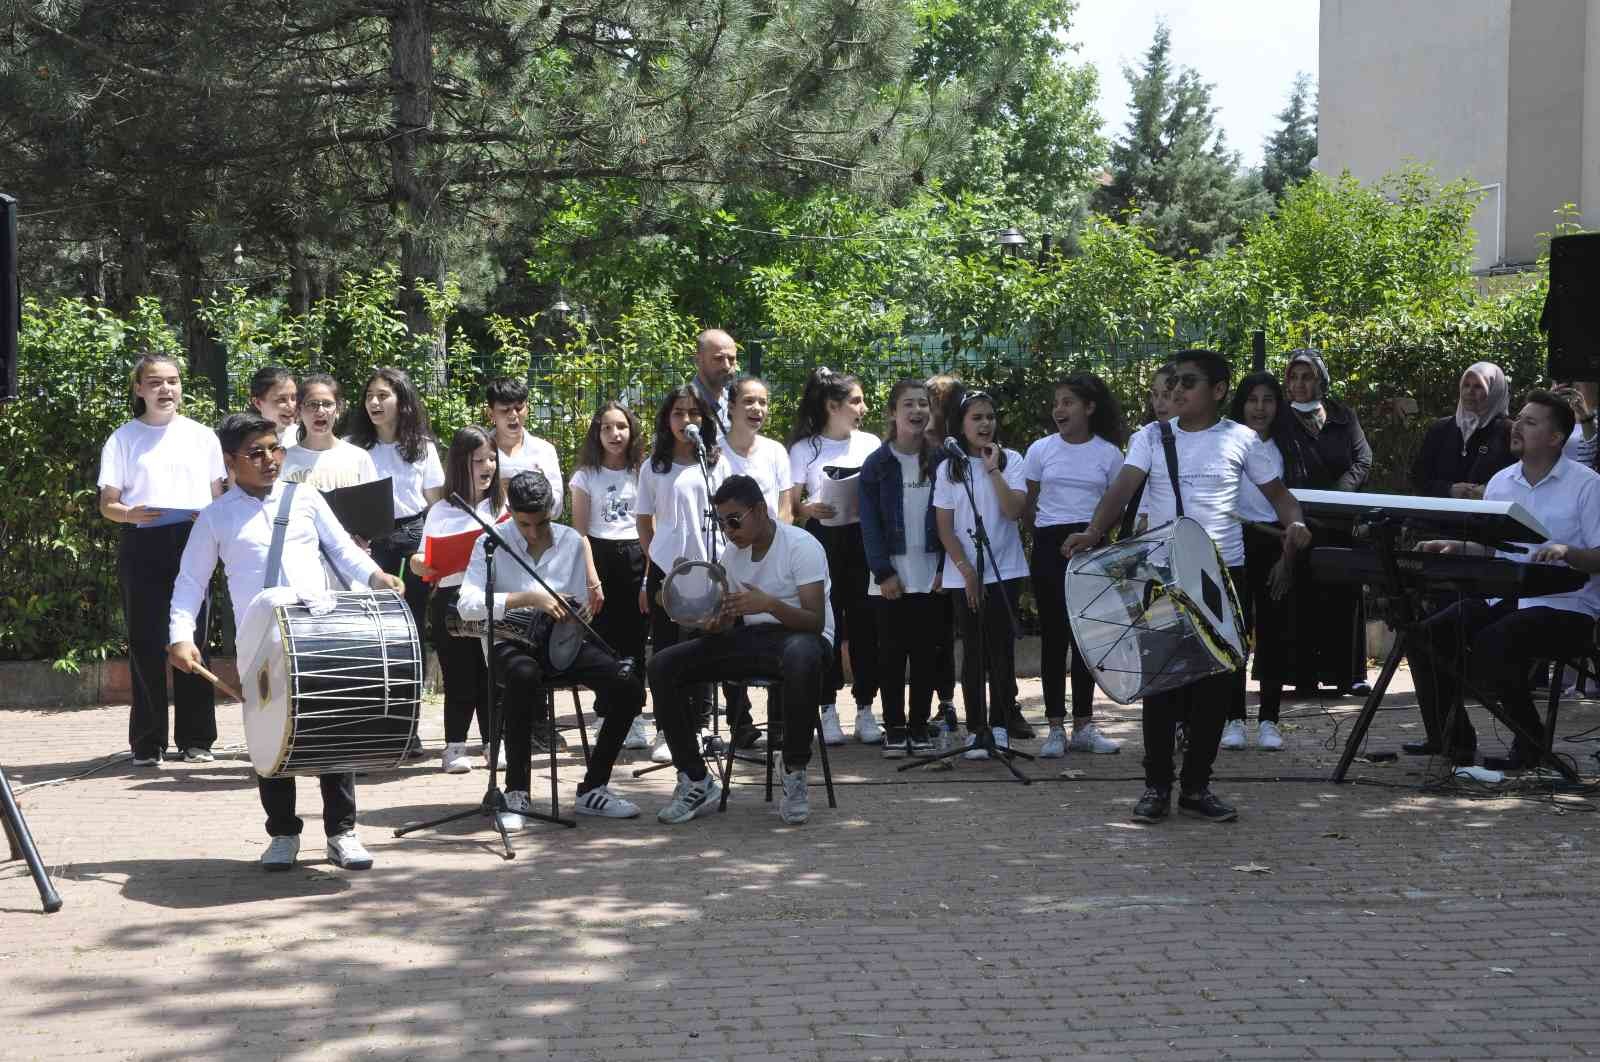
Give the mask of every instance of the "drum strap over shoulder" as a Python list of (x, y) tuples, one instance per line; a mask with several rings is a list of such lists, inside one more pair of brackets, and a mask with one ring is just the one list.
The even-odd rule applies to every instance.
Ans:
[(1180, 518), (1184, 516), (1178, 472), (1178, 465), (1175, 442), (1175, 436), (1169, 422), (1161, 419), (1158, 423), (1167, 467), (1174, 496), (1175, 512), (1176, 517)]
[(273, 533), (266, 565), (264, 588), (269, 589), (281, 585), (282, 575), (282, 556), (294, 496), (298, 483), (290, 482), (286, 486), (273, 522)]

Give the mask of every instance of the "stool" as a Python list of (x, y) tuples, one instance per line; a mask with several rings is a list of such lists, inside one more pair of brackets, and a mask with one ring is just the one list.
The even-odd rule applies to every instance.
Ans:
[[(765, 802), (772, 802), (774, 768), (776, 749), (772, 734), (773, 723), (782, 718), (782, 680), (774, 678), (755, 678), (726, 684), (768, 690), (767, 721), (761, 728), (766, 731), (765, 766), (766, 770)], [(734, 741), (728, 740), (720, 780), (722, 790), (719, 811), (726, 812), (732, 771), (735, 759), (742, 758), (749, 762), (759, 762), (752, 757), (739, 757)], [(819, 714), (815, 732), (823, 773), (829, 808), (837, 808), (837, 804), (826, 743), (824, 739)]]
[(1587, 679), (1600, 679), (1600, 666), (1596, 663), (1600, 655), (1600, 625), (1597, 625), (1594, 641), (1588, 653), (1578, 657), (1553, 661), (1550, 680), (1543, 752), (1547, 758), (1553, 758), (1553, 751), (1560, 699), (1566, 670), (1570, 665), (1576, 673), (1576, 683), (1581, 697)]
[[(544, 686), (545, 703), (549, 725), (550, 746), (555, 747), (555, 734), (561, 730), (578, 729), (584, 762), (587, 767), (590, 757), (590, 747), (579, 692), (582, 687), (577, 684), (558, 684)], [(573, 703), (577, 721), (575, 725), (556, 726), (554, 721), (556, 696), (561, 691), (570, 692)]]

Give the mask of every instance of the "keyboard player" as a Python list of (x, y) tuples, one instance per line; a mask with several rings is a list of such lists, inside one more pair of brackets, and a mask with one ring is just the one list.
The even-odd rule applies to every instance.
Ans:
[[(1535, 709), (1529, 681), (1533, 661), (1582, 655), (1592, 646), (1596, 617), (1600, 615), (1600, 581), (1592, 576), (1581, 589), (1566, 593), (1518, 599), (1464, 598), (1425, 619), (1408, 655), (1428, 740), (1404, 746), (1408, 754), (1447, 755), (1460, 766), (1476, 762), (1476, 735), (1465, 711), (1451, 711), (1460, 702), (1462, 673), (1483, 696), (1498, 699), (1504, 717), (1519, 730), (1507, 757), (1486, 757), (1484, 765), (1505, 769), (1536, 767), (1542, 756), (1543, 725)], [(1583, 572), (1600, 573), (1600, 474), (1561, 456), (1574, 425), (1574, 414), (1567, 402), (1545, 390), (1530, 391), (1510, 430), (1511, 450), (1517, 461), (1494, 475), (1485, 487), (1483, 500), (1519, 503), (1548, 530), (1549, 541), (1522, 554), (1499, 553), (1500, 558), (1524, 562), (1562, 563)], [(1420, 551), (1450, 554), (1489, 554), (1489, 547), (1463, 541), (1433, 540), (1419, 544)], [(1469, 650), (1465, 663), (1459, 658), (1462, 646)]]

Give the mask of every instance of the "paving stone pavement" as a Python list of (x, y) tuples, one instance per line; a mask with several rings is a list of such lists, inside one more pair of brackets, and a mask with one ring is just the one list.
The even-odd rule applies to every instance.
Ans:
[[(1037, 784), (1019, 787), (994, 763), (901, 773), (857, 743), (833, 751), (841, 807), (827, 809), (815, 764), (811, 823), (785, 828), (762, 798), (759, 769), (742, 766), (728, 813), (665, 828), (652, 815), (670, 794), (669, 771), (636, 781), (620, 766), (616, 786), (646, 809), (640, 820), (531, 827), (517, 836), (518, 858), (506, 863), (480, 821), (397, 840), (394, 827), (477, 801), (487, 775), (443, 776), (435, 760), (362, 780), (360, 829), (378, 863), (369, 873), (342, 873), (324, 859), (314, 783), (300, 784), (307, 829), (299, 868), (270, 876), (253, 865), (265, 842), (254, 784), (242, 760), (137, 770), (120, 761), (66, 785), (33, 785), (85, 771), (122, 747), (126, 709), (0, 711), (1, 758), (29, 821), (66, 905), (44, 917), (22, 863), (0, 863), (0, 1058), (175, 1058), (922, 1059), (1569, 1058), (1600, 1054), (1600, 988), (1596, 988), (1596, 804), (1583, 794), (1422, 792), (1420, 763), (1356, 764), (1350, 786), (1326, 782), (1356, 701), (1288, 705), (1285, 752), (1221, 752), (1215, 789), (1241, 807), (1238, 823), (1134, 825), (1127, 815), (1139, 791), (1138, 709), (1099, 704), (1102, 727), (1127, 743), (1119, 756), (1075, 755), (1025, 766)], [(1389, 748), (1421, 732), (1414, 710), (1381, 712), (1368, 747)], [(1565, 708), (1562, 735), (1600, 725), (1600, 701)], [(561, 797), (569, 807), (580, 761), (563, 757)], [(241, 741), (236, 709), (222, 708), (223, 745)], [(442, 730), (435, 703), (422, 732), (436, 755)], [(1023, 682), (1024, 710), (1041, 720), (1038, 682)], [(1593, 777), (1593, 745), (1562, 742)], [(1415, 705), (1403, 672), (1388, 706)], [(1496, 744), (1492, 724), (1478, 719), (1485, 747)]]

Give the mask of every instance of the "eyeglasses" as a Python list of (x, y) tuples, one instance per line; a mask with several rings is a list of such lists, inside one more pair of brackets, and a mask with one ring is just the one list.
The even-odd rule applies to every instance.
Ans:
[(318, 400), (316, 401), (309, 401), (302, 403), (302, 408), (310, 412), (316, 413), (321, 412), (331, 412), (337, 408), (337, 402), (329, 400)]
[(269, 448), (265, 447), (256, 447), (246, 451), (236, 451), (235, 455), (256, 464), (262, 464), (267, 458), (280, 459), (285, 455), (286, 449), (281, 445), (275, 445)]
[(723, 515), (718, 513), (718, 520), (721, 526), (728, 530), (737, 531), (741, 529), (754, 511), (754, 508), (747, 508), (743, 512)]
[(1209, 382), (1204, 375), (1195, 373), (1183, 373), (1173, 377), (1172, 387), (1190, 390)]

